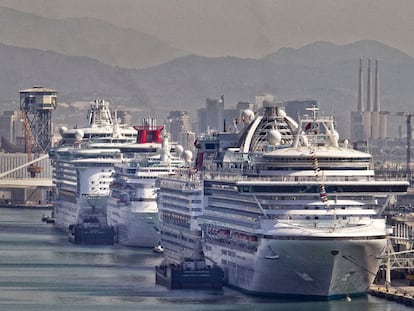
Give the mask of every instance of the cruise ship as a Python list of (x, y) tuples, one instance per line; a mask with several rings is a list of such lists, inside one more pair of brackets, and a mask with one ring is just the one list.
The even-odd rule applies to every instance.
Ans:
[(379, 180), (375, 178), (371, 155), (351, 148), (346, 139), (340, 145), (333, 118), (319, 115), (317, 108), (309, 108), (310, 115), (300, 118), (299, 124), (287, 116), (283, 109), (272, 103), (266, 103), (263, 114), (252, 119), (240, 133), (239, 147), (226, 149), (222, 164), (206, 171), (203, 180), (204, 199), (203, 214), (199, 219), (203, 236), (203, 250), (206, 256), (224, 270), (226, 284), (252, 294), (275, 296), (300, 296), (326, 299), (344, 297), (366, 293), (376, 274), (387, 243), (385, 218), (381, 214), (394, 196), (407, 193), (408, 182), (400, 180)]
[(202, 215), (203, 211), (203, 196), (202, 177), (200, 173), (190, 168), (179, 170), (175, 175), (164, 176), (160, 176), (157, 182), (159, 187), (157, 200), (158, 204), (159, 214), (161, 241), (165, 261), (164, 264), (173, 264), (178, 265), (182, 263), (185, 258), (199, 258), (202, 253), (201, 242), (201, 229), (198, 222), (198, 217)]
[(88, 123), (83, 129), (77, 127), (72, 129), (60, 128), (62, 138), (57, 147), (52, 149), (49, 153), (54, 168), (53, 175), (53, 180), (56, 187), (53, 214), (55, 224), (59, 227), (69, 231), (69, 239), (75, 243), (90, 244), (114, 244), (115, 228), (108, 222), (107, 203), (110, 192), (110, 184), (112, 183), (115, 165), (138, 155), (154, 155), (161, 149), (161, 133), (164, 127), (155, 125), (155, 119), (145, 118), (140, 126), (131, 126), (124, 124), (119, 124), (115, 113), (110, 112), (108, 101), (98, 100), (90, 104), (87, 117)]
[(113, 244), (114, 236), (114, 230), (107, 224), (106, 217), (106, 203), (109, 192), (109, 187), (114, 165), (121, 160), (121, 154), (119, 149), (111, 149), (107, 148), (103, 149), (94, 148), (88, 149), (80, 149), (63, 147), (58, 149), (54, 153), (56, 175), (56, 198), (54, 201), (53, 214), (56, 225), (60, 227), (68, 230), (70, 241), (79, 244)]
[(174, 174), (177, 169), (185, 167), (186, 163), (192, 156), (187, 150), (184, 153), (181, 146), (175, 146), (175, 151), (171, 152), (167, 137), (164, 137), (159, 151), (156, 155), (148, 154), (139, 154), (132, 158), (128, 158), (116, 165), (111, 186), (111, 192), (108, 202), (108, 223), (115, 228), (116, 236), (116, 242), (122, 245), (128, 246), (145, 247), (153, 247), (159, 242), (160, 238), (158, 227), (158, 211), (156, 199), (156, 179), (160, 176)]
[(275, 297), (298, 297), (316, 299), (333, 299), (366, 293), (376, 274), (387, 243), (385, 218), (381, 215), (394, 196), (406, 194), (409, 182), (402, 180), (380, 180), (375, 178), (371, 155), (351, 148), (346, 139), (340, 144), (333, 117), (321, 116), (316, 108), (311, 108), (308, 116), (303, 116), (298, 122), (287, 116), (283, 108), (269, 101), (256, 116), (251, 110), (243, 113), (244, 126), (234, 138), (226, 143), (226, 148), (212, 148), (219, 151), (215, 156), (205, 148), (198, 154), (196, 166), (199, 170), (199, 178), (188, 184), (191, 190), (187, 195), (187, 179), (169, 177), (160, 179), (159, 203), (162, 241), (165, 259), (173, 263), (192, 252), (200, 242), (204, 256), (223, 270), (225, 284), (251, 294)]
[(160, 242), (163, 248), (164, 259), (160, 265), (155, 267), (155, 280), (156, 284), (167, 286), (170, 289), (179, 289), (183, 288), (196, 289), (214, 289), (219, 290), (223, 287), (224, 275), (223, 271), (218, 265), (209, 263), (204, 255), (201, 242), (202, 238), (201, 231), (198, 221), (198, 217), (202, 215), (203, 193), (202, 180), (202, 176), (193, 169), (188, 167), (179, 171), (174, 175), (168, 175), (160, 176), (157, 182), (159, 186), (158, 200), (161, 240)]

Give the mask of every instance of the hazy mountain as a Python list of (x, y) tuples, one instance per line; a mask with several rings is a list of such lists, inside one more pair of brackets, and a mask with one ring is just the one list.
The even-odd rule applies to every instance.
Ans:
[(159, 64), (186, 54), (183, 52), (156, 38), (134, 30), (121, 28), (100, 20), (88, 18), (65, 19), (61, 20), (41, 17), (33, 14), (25, 13), (0, 6), (0, 43), (14, 46), (54, 51), (71, 56), (88, 56), (112, 65), (131, 68), (141, 68)]
[(318, 66), (325, 65), (363, 58), (377, 58), (381, 61), (385, 60), (389, 63), (410, 63), (414, 62), (413, 58), (397, 49), (391, 47), (377, 41), (371, 40), (364, 40), (345, 45), (338, 45), (328, 42), (321, 41), (310, 44), (298, 49), (288, 48), (283, 48), (263, 58), (278, 64), (293, 64), (307, 66)]
[[(188, 110), (203, 106), (206, 97), (219, 97), (220, 92), (224, 93), (227, 108), (233, 106), (238, 100), (253, 100), (255, 94), (273, 93), (281, 100), (304, 98), (314, 98), (320, 103), (321, 107), (329, 113), (333, 112), (337, 118), (340, 129), (345, 135), (349, 135), (350, 112), (356, 110), (357, 102), (358, 74), (359, 59), (361, 55), (379, 59), (380, 93), (382, 109), (390, 111), (413, 111), (411, 100), (414, 94), (412, 83), (414, 76), (414, 59), (392, 48), (375, 41), (361, 41), (344, 46), (338, 46), (328, 43), (316, 43), (303, 48), (290, 56), (285, 53), (275, 53), (270, 61), (269, 56), (261, 60), (243, 59), (233, 57), (217, 58), (207, 58), (191, 55), (158, 66), (137, 71), (138, 83), (144, 90), (152, 89), (151, 100), (158, 103), (168, 102), (175, 103), (176, 107)], [(363, 65), (367, 67), (366, 58)]]
[[(169, 111), (178, 109), (187, 110), (194, 116), (197, 109), (203, 107), (207, 97), (218, 98), (222, 91), (224, 95), (226, 108), (232, 108), (239, 101), (254, 101), (254, 96), (267, 93), (274, 94), (281, 100), (304, 98), (312, 98), (318, 100), (323, 111), (335, 113), (342, 136), (349, 136), (350, 112), (356, 109), (359, 59), (365, 48), (374, 59), (380, 54), (380, 93), (383, 110), (396, 111), (413, 111), (412, 99), (414, 95), (412, 84), (414, 80), (414, 62), (412, 58), (392, 48), (373, 41), (363, 41), (340, 47), (326, 43), (308, 46), (297, 52), (292, 52), (291, 61), (286, 60), (287, 54), (278, 52), (272, 56), (272, 60), (267, 57), (261, 60), (243, 59), (233, 57), (209, 58), (192, 55), (181, 57), (160, 65), (139, 70), (118, 68), (86, 57), (70, 57), (53, 52), (28, 49), (0, 45), (0, 99), (2, 103), (10, 103), (18, 100), (18, 90), (39, 84), (59, 91), (58, 102), (88, 101), (97, 98), (107, 99), (117, 108), (143, 111), (136, 116), (144, 117), (151, 115), (164, 119)], [(66, 108), (61, 107), (54, 114), (57, 119), (55, 124), (69, 122), (71, 115), (78, 122), (85, 112), (73, 106)], [(317, 55), (324, 55), (317, 60), (306, 62), (306, 58), (315, 59)], [(353, 51), (351, 56), (341, 51)], [(329, 59), (329, 62), (321, 62), (322, 58)], [(11, 109), (18, 110), (18, 105)], [(308, 48), (311, 52), (305, 53)]]

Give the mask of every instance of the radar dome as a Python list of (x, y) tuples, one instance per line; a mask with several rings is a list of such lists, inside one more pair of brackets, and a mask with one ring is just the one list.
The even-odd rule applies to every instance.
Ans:
[(275, 104), (277, 100), (277, 98), (275, 96), (268, 94), (264, 96), (263, 101), (264, 107), (267, 104)]
[(78, 141), (82, 139), (84, 136), (84, 132), (81, 130), (79, 129), (75, 131), (75, 137), (77, 141), (78, 139)]
[(67, 131), (67, 127), (66, 127), (63, 126), (59, 128), (59, 134), (61, 135), (65, 132)]
[(183, 153), (183, 157), (186, 162), (190, 162), (192, 159), (193, 155), (191, 151), (189, 150), (185, 150)]
[(345, 139), (344, 142), (344, 148), (348, 148), (349, 144), (349, 140), (347, 139)]
[(180, 145), (176, 145), (175, 148), (176, 153), (179, 155), (181, 155), (183, 152), (184, 148)]
[(254, 112), (252, 110), (248, 109), (247, 109), (242, 112), (242, 120), (244, 123), (248, 123), (252, 121), (254, 118)]
[(278, 109), (277, 112), (277, 116), (280, 117), (284, 118), (286, 117), (286, 113), (285, 110), (282, 109)]
[(281, 133), (277, 130), (271, 130), (268, 132), (267, 139), (271, 145), (275, 146), (280, 145), (282, 137), (281, 138)]

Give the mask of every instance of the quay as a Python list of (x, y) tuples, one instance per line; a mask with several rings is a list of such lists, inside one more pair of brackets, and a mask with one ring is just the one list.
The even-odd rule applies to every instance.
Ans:
[(52, 178), (0, 178), (0, 208), (28, 208), (51, 209), (53, 206), (52, 202), (53, 190)]
[(41, 204), (35, 203), (29, 203), (31, 202), (23, 203), (16, 203), (10, 202), (8, 203), (2, 203), (0, 204), (0, 208), (21, 208), (40, 209), (51, 209), (53, 208), (53, 204), (51, 203), (39, 203)]
[(392, 301), (403, 304), (407, 306), (414, 306), (414, 286), (409, 286), (405, 280), (398, 280), (397, 283), (393, 282), (392, 285), (387, 286), (383, 284), (380, 285), (376, 284), (372, 284), (368, 292), (371, 295), (376, 297), (385, 299), (389, 301)]

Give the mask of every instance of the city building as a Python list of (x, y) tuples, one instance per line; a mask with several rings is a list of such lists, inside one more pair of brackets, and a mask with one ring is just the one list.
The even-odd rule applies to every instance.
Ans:
[(12, 143), (16, 143), (17, 132), (19, 119), (17, 111), (4, 111), (2, 116), (0, 116), (0, 134), (2, 142), (2, 145), (8, 142)]
[(216, 99), (206, 98), (206, 107), (204, 108), (198, 109), (198, 115), (199, 125), (198, 132), (215, 131), (223, 131), (225, 126), (224, 117), (224, 96), (222, 93), (220, 99)]

